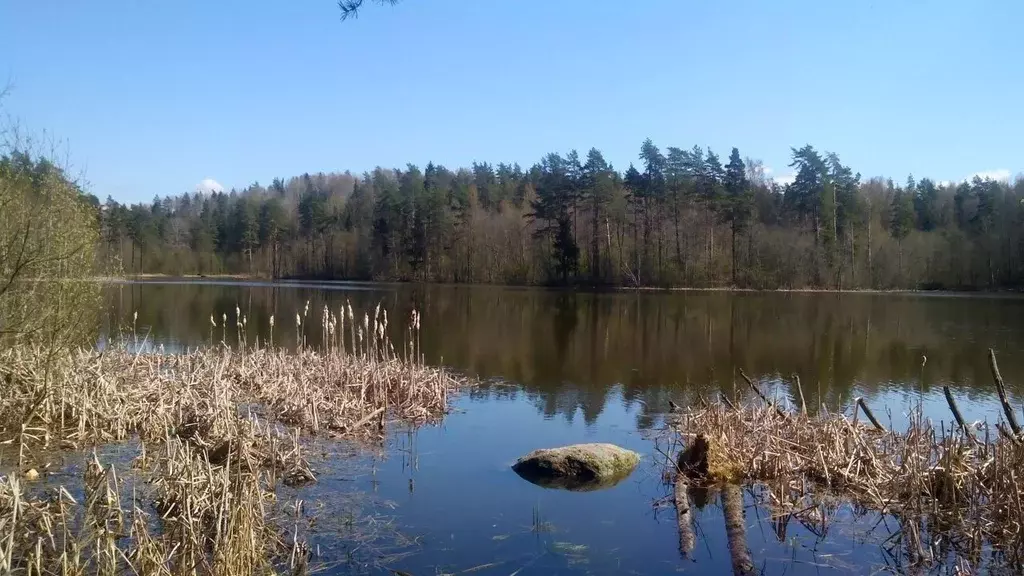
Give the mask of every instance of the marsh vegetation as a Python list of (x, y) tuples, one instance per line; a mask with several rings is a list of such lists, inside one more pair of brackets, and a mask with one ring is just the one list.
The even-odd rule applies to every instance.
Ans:
[(845, 509), (875, 522), (875, 539), (897, 570), (944, 569), (970, 574), (1020, 566), (1024, 553), (1021, 536), (1024, 513), (1024, 487), (1018, 474), (1024, 462), (1024, 444), (1015, 411), (1008, 402), (994, 353), (989, 354), (994, 386), (1003, 402), (992, 415), (998, 421), (991, 427), (984, 422), (968, 423), (963, 418), (952, 394), (946, 389), (950, 418), (945, 422), (928, 419), (920, 408), (911, 412), (905, 428), (885, 426), (861, 397), (851, 402), (852, 415), (821, 406), (809, 413), (798, 381), (790, 410), (764, 393), (757, 383), (743, 374), (750, 402), (724, 395), (712, 404), (701, 398), (692, 410), (683, 411), (673, 426), (683, 448), (669, 465), (675, 488), (673, 497), (678, 516), (681, 552), (691, 555), (696, 541), (691, 515), (691, 490), (720, 492), (734, 574), (753, 574), (754, 566), (746, 539), (742, 489), (748, 490), (753, 501), (768, 512), (779, 537), (784, 540), (788, 523), (799, 523), (825, 535), (834, 524), (843, 526), (840, 512)]
[[(139, 338), (133, 335), (104, 351), (84, 348), (53, 354), (29, 343), (0, 349), (0, 440), (3, 471), (0, 487), (0, 572), (31, 574), (132, 573), (147, 574), (248, 574), (281, 569), (301, 574), (315, 558), (294, 525), (304, 503), (278, 501), (275, 488), (317, 482), (317, 477), (307, 458), (311, 438), (355, 439), (381, 437), (390, 418), (418, 424), (443, 415), (460, 380), (443, 369), (425, 366), (417, 357), (418, 315), (409, 319), (410, 346), (397, 350), (384, 335), (388, 316), (382, 311), (357, 318), (350, 307), (335, 312), (322, 310), (318, 327), (327, 346), (285, 351), (267, 343), (246, 343), (242, 331), (247, 317), (211, 319), (211, 328), (222, 340), (211, 346), (174, 355), (138, 353)], [(127, 471), (92, 454), (80, 474), (52, 467), (56, 453), (88, 451), (125, 442), (136, 452)], [(307, 307), (291, 320), (299, 338), (314, 321)], [(231, 348), (224, 341), (233, 335), (238, 339)]]

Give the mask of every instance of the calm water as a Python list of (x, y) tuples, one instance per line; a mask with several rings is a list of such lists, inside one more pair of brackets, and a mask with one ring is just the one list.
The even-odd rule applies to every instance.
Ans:
[[(276, 316), (275, 343), (295, 345), (294, 315), (310, 303), (310, 316), (350, 301), (356, 310), (370, 310), (379, 303), (395, 318), (407, 318), (414, 307), (422, 312), (422, 346), (428, 362), (441, 363), (486, 380), (461, 398), (442, 426), (393, 431), (381, 455), (362, 457), (356, 468), (329, 458), (320, 461), (320, 483), (297, 496), (311, 501), (337, 493), (365, 492), (369, 497), (363, 511), (381, 514), (409, 543), (339, 543), (336, 533), (325, 529), (310, 535), (327, 560), (343, 563), (334, 569), (344, 574), (382, 554), (403, 553), (390, 567), (415, 575), (469, 572), (476, 574), (716, 574), (730, 571), (720, 506), (714, 497), (696, 514), (698, 545), (692, 558), (680, 558), (674, 511), (662, 503), (672, 490), (662, 484), (659, 454), (652, 438), (663, 424), (669, 397), (682, 404), (723, 391), (731, 393), (740, 368), (786, 395), (793, 374), (800, 375), (809, 404), (839, 407), (860, 395), (898, 427), (919, 400), (933, 418), (949, 420), (940, 386), (953, 386), (968, 420), (997, 419), (985, 353), (995, 348), (1004, 377), (1018, 399), (1024, 379), (1024, 298), (893, 295), (662, 293), (587, 294), (511, 288), (341, 284), (175, 283), (117, 283), (107, 288), (107, 327), (110, 334), (133, 323), (146, 344), (171, 350), (220, 342), (224, 335), (210, 327), (210, 315), (234, 317), (236, 305), (247, 318), (249, 342), (270, 338), (269, 317)], [(753, 505), (747, 507), (747, 536), (756, 564), (770, 574), (861, 572), (887, 565), (872, 518), (857, 518), (851, 510), (837, 509), (832, 529), (823, 535), (794, 522), (782, 530)], [(544, 489), (525, 482), (508, 468), (517, 457), (536, 448), (595, 441), (616, 443), (646, 456), (630, 479), (605, 491), (578, 493)], [(405, 331), (393, 320), (394, 340), (404, 342)], [(314, 344), (320, 331), (310, 330), (305, 337)]]

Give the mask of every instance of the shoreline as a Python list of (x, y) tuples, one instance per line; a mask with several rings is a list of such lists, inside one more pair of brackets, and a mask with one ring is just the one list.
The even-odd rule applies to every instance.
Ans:
[(865, 294), (955, 296), (1024, 296), (1024, 289), (979, 289), (973, 290), (904, 288), (883, 289), (875, 288), (846, 288), (840, 289), (816, 287), (784, 288), (748, 288), (729, 286), (672, 286), (668, 287), (654, 286), (630, 287), (626, 286), (572, 285), (566, 286), (548, 285), (476, 283), (432, 282), (389, 280), (376, 281), (368, 280), (304, 278), (300, 277), (281, 278), (244, 274), (225, 274), (203, 275), (194, 274), (176, 275), (157, 273), (152, 274), (113, 276), (95, 276), (85, 280), (103, 283), (187, 283), (220, 282), (238, 284), (254, 283), (277, 284), (284, 286), (295, 284), (306, 284), (376, 286), (426, 286), (500, 288), (517, 289), (534, 289), (550, 291), (588, 293), (624, 293), (631, 292), (656, 293), (712, 293), (761, 294), (777, 293), (782, 294), (804, 293), (809, 294)]

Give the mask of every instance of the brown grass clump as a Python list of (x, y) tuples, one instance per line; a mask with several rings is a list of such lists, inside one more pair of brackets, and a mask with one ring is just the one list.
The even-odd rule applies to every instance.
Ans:
[[(386, 314), (378, 311), (357, 327), (350, 307), (337, 316), (323, 311), (324, 349), (314, 350), (302, 345), (295, 351), (249, 345), (243, 337), (244, 317), (236, 318), (237, 347), (216, 346), (175, 355), (147, 355), (116, 348), (100, 352), (84, 349), (53, 356), (29, 345), (0, 349), (0, 453), (15, 469), (0, 478), (0, 573), (53, 574), (259, 574), (282, 570), (302, 572), (308, 567), (308, 549), (279, 521), (276, 488), (281, 483), (294, 486), (317, 481), (304, 456), (304, 437), (319, 434), (342, 437), (382, 435), (387, 418), (419, 423), (445, 414), (450, 393), (463, 382), (442, 369), (425, 366), (415, 340), (399, 355), (386, 337)], [(137, 442), (140, 450), (129, 471), (103, 465), (94, 453), (81, 476), (64, 485), (31, 488), (53, 450), (72, 450), (123, 442)], [(309, 311), (295, 317), (300, 335)], [(410, 336), (419, 328), (414, 314)]]
[(950, 428), (914, 414), (905, 431), (889, 431), (823, 410), (816, 415), (786, 412), (765, 403), (762, 396), (753, 404), (706, 405), (683, 413), (674, 426), (686, 447), (675, 464), (690, 482), (709, 484), (745, 484), (762, 488), (770, 507), (781, 515), (812, 512), (820, 519), (828, 503), (852, 503), (857, 511), (879, 513), (881, 520), (895, 519), (900, 528), (885, 545), (905, 549), (909, 563), (942, 563), (952, 561), (977, 568), (985, 559), (1015, 565), (1024, 558), (1024, 485), (1020, 482), (1024, 464), (1024, 445), (1015, 433), (976, 438), (967, 426)]

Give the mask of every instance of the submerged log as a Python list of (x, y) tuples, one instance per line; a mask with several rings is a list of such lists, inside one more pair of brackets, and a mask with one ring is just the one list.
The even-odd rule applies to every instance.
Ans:
[(746, 576), (755, 574), (754, 567), (746, 540), (743, 496), (740, 487), (734, 484), (729, 484), (724, 487), (721, 495), (724, 512), (727, 539), (732, 563), (733, 574)]

